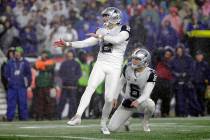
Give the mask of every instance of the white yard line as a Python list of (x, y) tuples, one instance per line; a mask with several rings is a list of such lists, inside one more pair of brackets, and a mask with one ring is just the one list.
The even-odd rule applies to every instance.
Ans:
[(95, 124), (91, 124), (89, 125), (79, 125), (75, 126), (63, 125), (49, 125), (45, 126), (39, 125), (26, 126), (22, 126), (18, 128), (29, 129), (40, 129), (44, 128), (42, 129), (51, 128), (87, 128), (92, 127), (90, 128), (98, 127), (100, 126)]
[[(46, 126), (41, 125), (37, 125), (23, 126), (18, 126), (18, 128), (25, 129), (48, 129), (53, 128), (51, 129), (58, 128), (91, 128), (89, 127), (94, 128), (98, 128), (101, 126), (97, 124), (80, 125), (76, 126), (71, 126), (67, 125), (63, 124), (65, 125), (44, 125)], [(183, 124), (175, 123), (150, 123), (150, 126), (155, 127), (165, 127), (170, 128), (170, 127), (172, 128), (177, 127), (198, 128), (210, 128), (210, 126), (200, 125), (191, 125), (191, 123), (187, 123), (187, 125)], [(141, 123), (134, 123), (129, 126), (133, 127), (141, 127)]]
[(107, 139), (101, 138), (103, 139), (99, 138), (87, 137), (83, 137), (69, 136), (42, 136), (28, 135), (22, 135), (18, 134), (20, 135), (0, 135), (0, 137), (14, 137), (29, 138), (59, 138), (70, 139), (74, 139), (89, 140), (114, 140), (112, 139)]

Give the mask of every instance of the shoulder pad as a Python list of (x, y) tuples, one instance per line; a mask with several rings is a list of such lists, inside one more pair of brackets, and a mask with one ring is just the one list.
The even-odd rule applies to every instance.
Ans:
[(131, 30), (130, 26), (126, 25), (122, 25), (121, 30), (122, 31), (127, 31), (130, 35), (130, 30)]

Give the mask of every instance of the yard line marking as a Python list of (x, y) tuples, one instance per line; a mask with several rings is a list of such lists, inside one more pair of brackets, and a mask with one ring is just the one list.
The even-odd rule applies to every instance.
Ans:
[(178, 130), (178, 131), (185, 132), (191, 132), (193, 130), (189, 130), (183, 129), (182, 130)]
[[(81, 125), (75, 126), (71, 126), (63, 124), (64, 125), (49, 125), (45, 126), (39, 125), (23, 126), (19, 126), (18, 128), (23, 129), (46, 129), (61, 128), (91, 128), (89, 127), (93, 128), (97, 128), (101, 126), (97, 124)], [(191, 123), (187, 123), (185, 126), (185, 124), (173, 123), (150, 123), (150, 126), (155, 127), (168, 127), (166, 128), (182, 127), (189, 128), (187, 127), (194, 128), (209, 128), (210, 126), (200, 125), (194, 125), (192, 124), (191, 126)], [(141, 128), (141, 123), (136, 123), (134, 124), (129, 125), (132, 127), (138, 127), (140, 126)]]
[(28, 135), (24, 135), (18, 134), (20, 135), (0, 135), (0, 137), (15, 137), (30, 138), (59, 138), (70, 139), (74, 139), (89, 140), (114, 140), (112, 139), (105, 139), (101, 138), (103, 139), (97, 138), (87, 137), (83, 137), (69, 136), (40, 136)]
[(62, 125), (53, 125), (43, 126), (39, 125), (38, 127), (38, 125), (30, 126), (22, 126), (18, 128), (27, 129), (38, 129), (42, 128), (40, 129), (44, 128), (42, 129), (51, 128), (84, 128), (95, 127), (99, 127), (99, 125), (91, 124), (89, 125), (80, 125), (76, 126)]

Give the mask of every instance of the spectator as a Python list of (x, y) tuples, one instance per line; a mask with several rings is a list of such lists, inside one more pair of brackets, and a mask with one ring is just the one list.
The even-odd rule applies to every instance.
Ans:
[(17, 104), (18, 104), (19, 118), (21, 120), (27, 120), (28, 118), (27, 98), (27, 87), (29, 87), (31, 83), (31, 68), (29, 62), (24, 59), (23, 54), (23, 49), (20, 47), (16, 47), (15, 52), (15, 59), (10, 59), (6, 65), (5, 72), (5, 77), (6, 77), (8, 82), (7, 101), (7, 119), (8, 121), (12, 121), (15, 115), (16, 105)]
[[(139, 17), (137, 12), (135, 12), (134, 16), (131, 17), (129, 23), (132, 28), (131, 29), (131, 33), (132, 37), (131, 37), (129, 42), (129, 46), (131, 46), (132, 47), (127, 47), (128, 49), (132, 50), (132, 48), (134, 44), (138, 44), (138, 43), (143, 45), (145, 46), (146, 41), (147, 31), (145, 27), (144, 28), (143, 20), (140, 15)], [(138, 35), (140, 34), (141, 36)]]
[(210, 0), (205, 0), (205, 2), (202, 7), (202, 12), (204, 16), (209, 16), (210, 14)]
[(158, 76), (156, 84), (153, 90), (152, 99), (154, 99), (154, 102), (157, 103), (158, 99), (160, 99), (162, 100), (161, 105), (161, 116), (163, 117), (167, 117), (169, 116), (170, 106), (170, 102), (172, 94), (172, 82), (171, 84), (172, 78), (172, 72), (169, 66), (169, 62), (172, 60), (173, 56), (173, 50), (169, 48), (166, 48), (164, 54), (163, 59), (159, 62), (158, 63), (156, 68), (157, 76)]
[(47, 19), (43, 17), (41, 21), (37, 24), (36, 23), (35, 29), (36, 27), (35, 31), (36, 29), (37, 43), (38, 49), (38, 53), (40, 53), (46, 49), (47, 32), (48, 28), (49, 28), (47, 24)]
[(178, 14), (178, 11), (176, 7), (171, 7), (170, 10), (170, 14), (166, 15), (162, 21), (163, 24), (166, 20), (170, 21), (172, 28), (174, 28), (179, 35), (183, 34), (182, 33), (182, 22)]
[(179, 40), (177, 32), (171, 27), (171, 25), (170, 21), (166, 20), (165, 20), (162, 25), (159, 32), (158, 37), (158, 43), (159, 47), (171, 46), (172, 48), (176, 48), (175, 47)]
[(73, 28), (71, 23), (69, 23), (65, 26), (67, 27), (66, 30), (64, 38), (64, 40), (71, 42), (72, 41), (77, 41), (78, 39), (78, 35), (77, 31)]
[(135, 13), (139, 16), (143, 10), (144, 7), (140, 4), (138, 0), (132, 0), (131, 4), (127, 5), (128, 15), (130, 16), (134, 16)]
[(70, 103), (69, 104), (68, 118), (72, 118), (76, 111), (77, 105), (77, 84), (78, 80), (81, 76), (81, 69), (79, 64), (75, 59), (74, 52), (71, 50), (69, 50), (66, 54), (66, 58), (64, 62), (61, 65), (59, 71), (59, 77), (61, 78), (62, 82), (62, 93), (59, 101), (58, 110), (58, 118), (61, 119), (63, 110), (66, 103)]
[(14, 46), (19, 45), (19, 36), (18, 38), (19, 33), (16, 27), (14, 26), (13, 25), (11, 20), (7, 18), (4, 23), (3, 28), (3, 30), (1, 34), (0, 35), (0, 40), (1, 44), (0, 48), (5, 52), (7, 52), (8, 49), (14, 45)]
[(151, 16), (147, 16), (146, 18), (145, 16), (144, 22), (144, 26), (147, 30), (146, 45), (147, 49), (150, 50), (151, 53), (155, 48), (157, 36), (157, 31), (156, 26), (152, 20), (152, 17)]
[(190, 115), (193, 116), (198, 116), (198, 115), (200, 112), (201, 108), (198, 102), (196, 93), (195, 92), (192, 82), (193, 76), (193, 69), (192, 65), (193, 63), (193, 59), (185, 53), (184, 45), (179, 43), (176, 49), (176, 53), (175, 57), (172, 61), (171, 64), (171, 68), (174, 78), (174, 84), (173, 84), (176, 102), (176, 109), (175, 109), (177, 117), (182, 117)]
[(160, 15), (159, 17), (158, 12), (156, 8), (156, 3), (155, 5), (154, 1), (150, 0), (151, 1), (148, 0), (145, 6), (145, 8), (142, 13), (141, 15), (144, 19), (145, 18), (149, 16), (151, 17), (153, 23), (155, 24), (156, 28), (158, 28), (160, 24)]
[(38, 51), (37, 46), (38, 42), (36, 34), (36, 31), (34, 25), (31, 25), (31, 23), (29, 24), (25, 27), (24, 26), (23, 31), (20, 32), (20, 40), (23, 47), (27, 56), (34, 56), (36, 55)]
[(2, 83), (6, 92), (8, 89), (8, 84), (7, 77), (4, 76), (4, 70), (6, 66), (6, 64), (7, 64), (9, 60), (13, 60), (15, 56), (14, 57), (15, 53), (15, 47), (14, 49), (13, 47), (9, 49), (6, 56), (7, 58), (7, 62), (5, 61), (1, 66), (1, 77)]
[(208, 81), (210, 81), (210, 69), (208, 64), (209, 63), (204, 60), (204, 53), (202, 51), (198, 50), (196, 53), (195, 57), (195, 61), (193, 65), (195, 71), (193, 73), (194, 80), (194, 84), (198, 99), (198, 101), (201, 107), (201, 114), (203, 117), (205, 110), (205, 93)]
[(192, 17), (191, 22), (190, 20), (187, 26), (187, 30), (186, 28), (187, 31), (198, 30), (204, 30), (208, 27), (204, 25), (201, 21), (197, 21), (197, 19), (193, 18)]
[(14, 16), (18, 16), (17, 17), (21, 15), (24, 8), (24, 6), (22, 0), (17, 0), (16, 5), (13, 10), (13, 13), (16, 15)]
[(20, 14), (21, 15), (18, 15), (16, 19), (18, 24), (19, 24), (19, 27), (22, 28), (26, 26), (31, 18), (29, 11), (26, 10), (28, 9), (23, 9)]
[(55, 105), (55, 101), (53, 93), (51, 93), (51, 88), (53, 88), (54, 84), (54, 69), (55, 63), (54, 61), (50, 59), (50, 55), (51, 55), (49, 51), (43, 51), (41, 55), (41, 59), (36, 61), (35, 64), (35, 68), (38, 72), (38, 76), (35, 78), (36, 84), (36, 86), (34, 96), (34, 103), (35, 116), (36, 120), (51, 119), (53, 119), (54, 109)]

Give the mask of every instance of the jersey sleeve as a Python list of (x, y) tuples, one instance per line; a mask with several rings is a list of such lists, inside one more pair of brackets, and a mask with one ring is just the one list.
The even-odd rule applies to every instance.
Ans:
[(156, 82), (157, 78), (156, 72), (153, 70), (152, 69), (149, 75), (149, 77), (147, 81), (148, 82)]
[(82, 41), (80, 41), (70, 42), (72, 43), (72, 47), (77, 48), (82, 48), (89, 47), (97, 45), (98, 41), (99, 40), (93, 37), (90, 37)]

